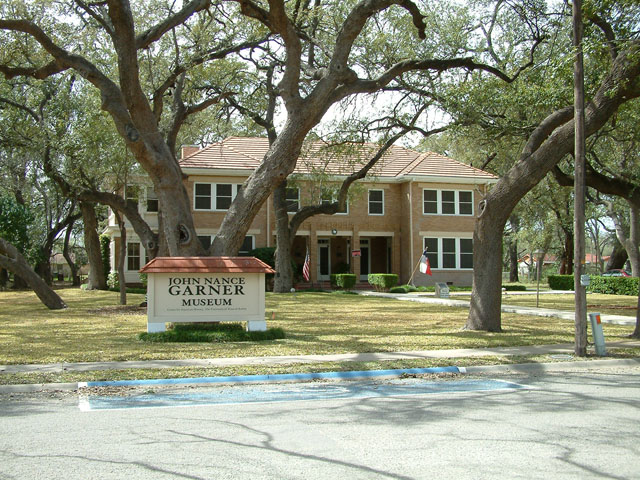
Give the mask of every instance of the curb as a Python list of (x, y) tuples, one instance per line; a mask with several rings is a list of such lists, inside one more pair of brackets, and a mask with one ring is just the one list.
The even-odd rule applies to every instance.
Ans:
[(114, 387), (156, 385), (232, 384), (270, 383), (291, 382), (302, 382), (316, 380), (351, 380), (398, 377), (405, 375), (415, 375), (433, 373), (458, 373), (462, 374), (505, 373), (543, 373), (593, 368), (612, 367), (640, 366), (640, 358), (633, 359), (620, 359), (549, 363), (535, 363), (463, 367), (452, 366), (444, 367), (386, 370), (330, 372), (303, 374), (290, 374), (188, 378), (114, 381), (36, 384), (0, 385), (0, 394), (23, 393), (33, 393), (47, 391), (71, 391), (93, 387)]

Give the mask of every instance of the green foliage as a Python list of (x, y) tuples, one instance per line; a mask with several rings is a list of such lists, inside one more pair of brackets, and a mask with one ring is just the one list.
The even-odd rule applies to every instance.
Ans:
[(376, 291), (387, 291), (391, 288), (397, 285), (398, 281), (398, 274), (368, 274), (368, 283), (373, 286)]
[(141, 273), (139, 274), (140, 284), (141, 282), (144, 286), (146, 288), (148, 284), (148, 275), (145, 273)]
[(273, 268), (275, 268), (275, 255), (276, 247), (262, 247), (254, 249), (249, 252), (249, 256), (255, 257), (267, 264)]
[(139, 340), (147, 342), (158, 342), (162, 343), (171, 342), (195, 342), (218, 343), (272, 340), (285, 338), (285, 331), (281, 328), (270, 328), (266, 331), (246, 331), (241, 324), (233, 323), (206, 323), (190, 324), (174, 324), (171, 328), (164, 332), (146, 333), (142, 333), (138, 335)]
[(402, 286), (398, 286), (390, 288), (389, 293), (401, 293), (399, 294), (405, 293), (409, 293), (408, 286), (409, 285), (400, 285)]
[(15, 246), (23, 255), (27, 254), (31, 244), (28, 231), (29, 224), (33, 221), (34, 215), (26, 206), (19, 204), (10, 196), (0, 196), (0, 236)]
[(590, 278), (591, 282), (589, 288), (589, 292), (606, 294), (623, 295), (630, 295), (635, 296), (639, 294), (639, 287), (640, 279), (636, 277), (615, 277), (591, 276)]
[(107, 286), (108, 286), (110, 290), (115, 290), (115, 291), (119, 290), (119, 277), (117, 272), (110, 272), (107, 278)]
[(109, 236), (105, 234), (100, 235), (100, 240), (101, 256), (103, 265), (103, 269), (106, 280), (108, 281), (110, 273), (110, 242), (111, 240)]
[(333, 274), (330, 276), (330, 280), (332, 287), (333, 287), (345, 290), (349, 290), (355, 286), (356, 282), (356, 274), (343, 273), (341, 274)]
[(528, 288), (524, 285), (520, 284), (504, 284), (503, 283), (502, 288), (507, 291), (526, 291), (527, 289)]
[(554, 290), (574, 290), (574, 275), (548, 275), (548, 281), (549, 287)]

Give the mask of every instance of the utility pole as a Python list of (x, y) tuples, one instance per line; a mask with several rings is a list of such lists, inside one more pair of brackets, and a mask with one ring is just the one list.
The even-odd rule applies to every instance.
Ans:
[(586, 356), (587, 339), (586, 308), (586, 290), (581, 281), (585, 268), (585, 193), (586, 189), (585, 180), (585, 123), (584, 100), (584, 73), (582, 36), (583, 32), (582, 9), (582, 0), (573, 0), (573, 39), (575, 55), (574, 66), (574, 110), (575, 132), (574, 217), (574, 278), (575, 300), (575, 355), (580, 356)]

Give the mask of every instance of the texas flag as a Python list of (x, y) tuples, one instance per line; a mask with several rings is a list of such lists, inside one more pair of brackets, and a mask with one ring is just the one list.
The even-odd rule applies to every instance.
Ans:
[(425, 250), (422, 255), (419, 268), (421, 273), (428, 275), (432, 275), (431, 269), (428, 257), (427, 256), (427, 250)]

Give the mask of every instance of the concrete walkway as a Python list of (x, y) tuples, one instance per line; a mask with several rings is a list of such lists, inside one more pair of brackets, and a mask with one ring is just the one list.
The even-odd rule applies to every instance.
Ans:
[[(0, 365), (0, 374), (23, 373), (56, 373), (101, 370), (146, 369), (157, 369), (183, 367), (219, 367), (245, 365), (270, 365), (306, 363), (345, 362), (373, 362), (378, 361), (451, 358), (501, 356), (515, 356), (553, 354), (569, 355), (573, 354), (574, 344), (560, 344), (558, 345), (544, 345), (466, 349), (431, 350), (396, 352), (360, 353), (316, 355), (306, 355), (249, 357), (167, 360), (64, 363), (17, 365)], [(607, 342), (606, 347), (611, 348), (621, 347), (625, 348), (640, 347), (640, 341), (630, 340)]]
[[(358, 293), (361, 295), (382, 297), (428, 304), (437, 304), (465, 308), (469, 308), (470, 302), (453, 298), (444, 299), (436, 297), (434, 293), (418, 294), (396, 294), (366, 291)], [(574, 311), (565, 311), (553, 309), (510, 305), (502, 303), (501, 312), (536, 316), (551, 317), (574, 321), (575, 316)], [(602, 323), (622, 325), (635, 325), (636, 320), (635, 317), (620, 315), (602, 314), (601, 319)], [(503, 297), (503, 302), (508, 301), (508, 297), (512, 295), (535, 295), (537, 292), (510, 292)], [(547, 291), (539, 293), (541, 295), (574, 293), (571, 291)], [(450, 296), (463, 295), (469, 295), (469, 292), (458, 293), (453, 291)]]

